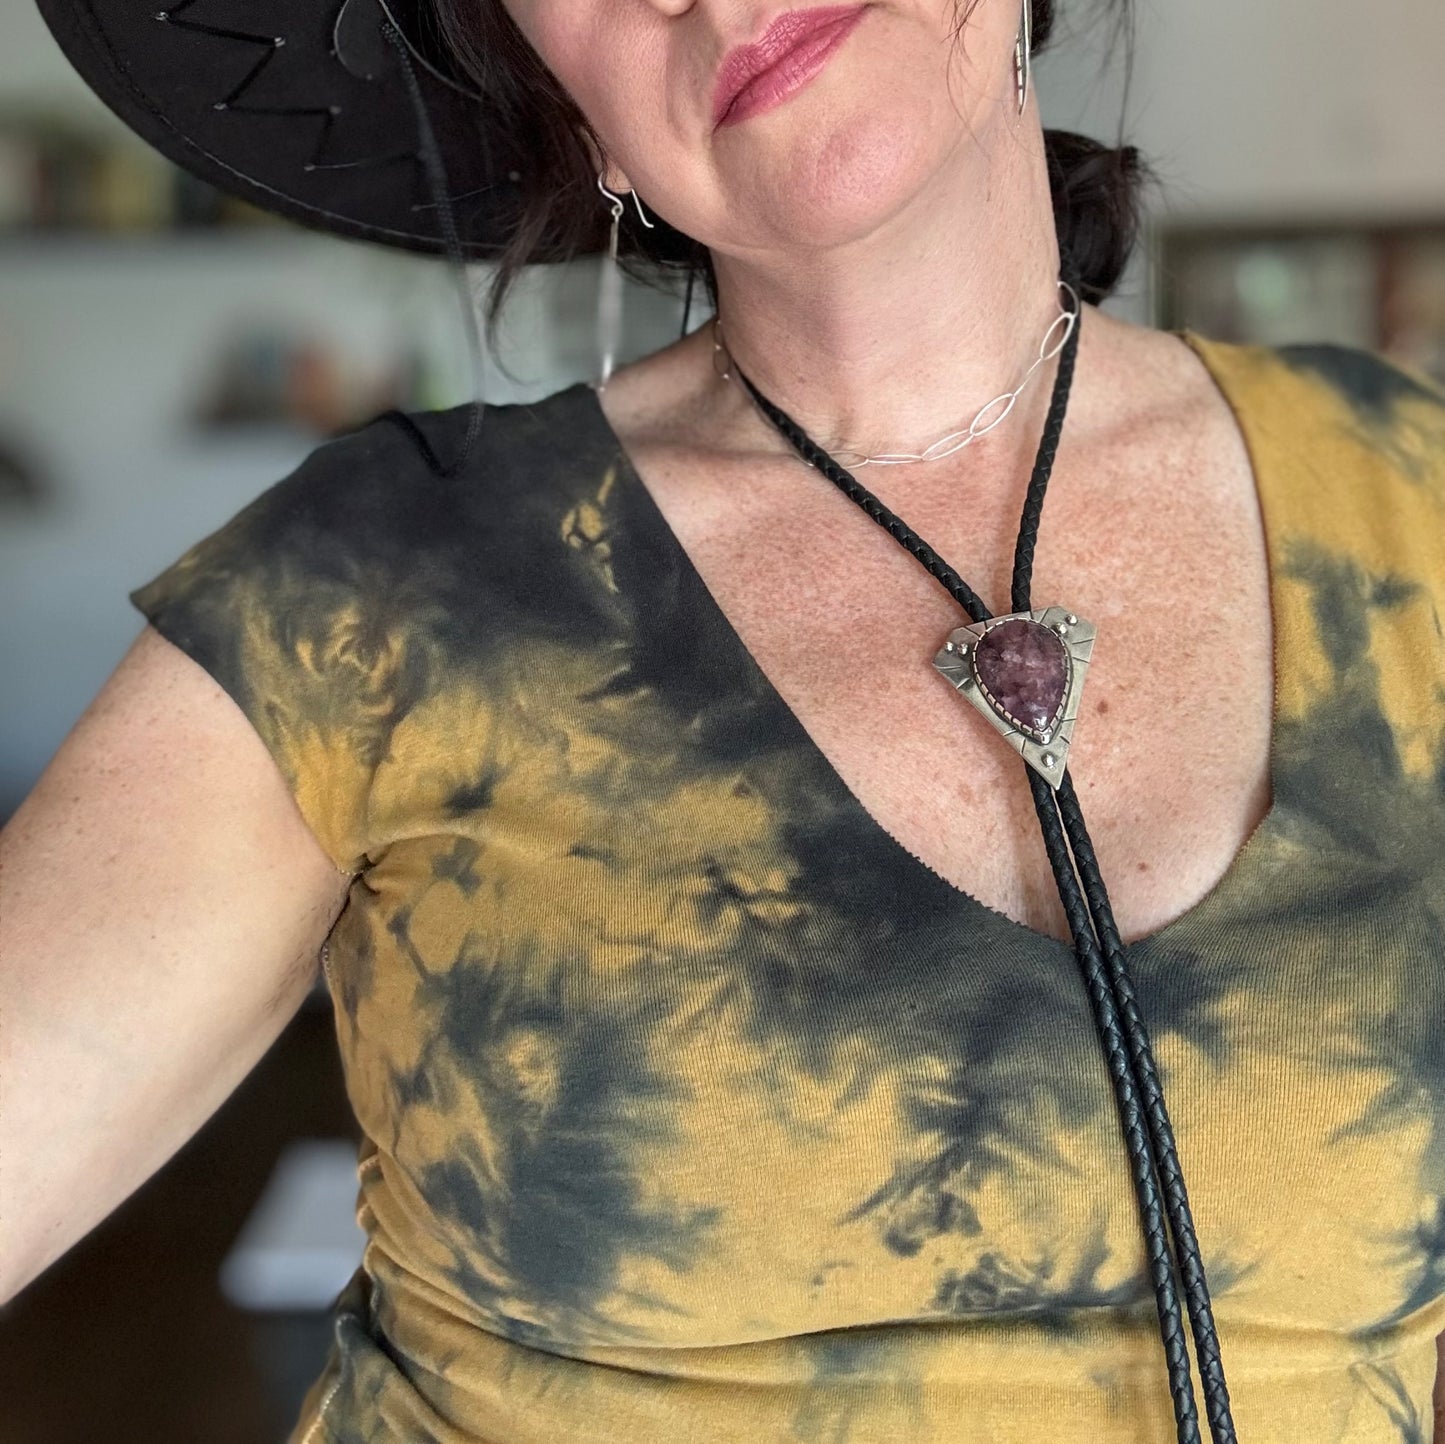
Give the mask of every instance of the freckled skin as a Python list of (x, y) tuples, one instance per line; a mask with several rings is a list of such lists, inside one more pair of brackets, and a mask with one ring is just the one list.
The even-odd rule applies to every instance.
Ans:
[[(148, 618), (217, 676), (264, 737), (332, 859), (359, 872), (331, 941), (329, 972), (349, 1093), (365, 1133), (360, 1216), (376, 1244), (337, 1305), (333, 1349), (290, 1438), (303, 1444), (324, 1407), (329, 1438), (621, 1444), (1035, 1440), (1040, 1410), (1097, 1444), (1173, 1434), (1147, 1268), (1110, 1084), (1070, 950), (974, 903), (893, 845), (847, 790), (729, 631), (661, 517), (620, 462), (590, 391), (574, 387), (531, 406), (491, 406), (473, 470), (453, 484), (431, 477), (400, 430), (382, 423), (331, 444), (134, 596)], [(1277, 808), (1211, 898), (1129, 955), (1190, 1187), (1240, 1437), (1254, 1444), (1366, 1444), (1425, 1436), (1445, 1304), (1445, 681), (1436, 617), (1445, 615), (1445, 400), (1361, 352), (1212, 346), (1209, 362), (1244, 417), (1269, 417), (1258, 455), (1280, 634)], [(461, 411), (417, 418), (444, 455), (465, 425)]]

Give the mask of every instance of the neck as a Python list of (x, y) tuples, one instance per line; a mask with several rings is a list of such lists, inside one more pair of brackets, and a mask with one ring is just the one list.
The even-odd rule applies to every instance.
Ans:
[[(801, 254), (714, 255), (723, 340), (738, 368), (824, 448), (865, 453), (916, 452), (971, 421), (984, 404), (1020, 385), (1060, 307), (1059, 256), (1041, 134), (1036, 125), (993, 147), (975, 146), (929, 188), (863, 238)], [(969, 449), (984, 445), (1001, 461), (1036, 446), (1057, 360), (1040, 365), (1006, 421)], [(719, 384), (719, 402), (749, 434), (772, 430), (739, 381)]]

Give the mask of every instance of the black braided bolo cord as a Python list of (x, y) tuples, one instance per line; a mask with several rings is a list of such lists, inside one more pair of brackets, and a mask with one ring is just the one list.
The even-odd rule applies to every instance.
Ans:
[[(1196, 1349), (1212, 1439), (1218, 1444), (1233, 1444), (1236, 1438), (1208, 1290), (1172, 1129), (1147, 1032), (1112, 909), (1067, 767), (1056, 794), (1032, 769), (1027, 769), (1035, 799), (1041, 818), (1053, 806), (1060, 812), (1124, 1024), (1125, 1039), (1138, 1086), (1144, 1097), (1152, 1148), (1163, 1188)], [(1080, 313), (1061, 359), (1055, 391), (1024, 505), (1016, 548), (1011, 599), (1013, 611), (1030, 609), (1030, 581), (1039, 520), (1065, 414), (1076, 354)], [(1077, 296), (1077, 280), (1066, 276)]]
[[(1024, 767), (1114, 1088), (1138, 1199), (1173, 1400), (1179, 1444), (1200, 1444), (1199, 1425), (1165, 1222), (1166, 1213), (1180, 1265), (1213, 1444), (1237, 1444), (1207, 1286), (1174, 1139), (1148, 1037), (1109, 900), (1067, 768), (1057, 792), (1025, 762)], [(732, 359), (732, 367), (770, 421), (810, 465), (819, 470), (924, 566), (977, 623), (993, 615), (965, 581), (925, 542), (807, 436), (797, 424), (755, 387)], [(1082, 318), (1080, 301), (1060, 358), (1050, 407), (1023, 509), (1015, 557), (1011, 603), (1014, 612), (1029, 611), (1032, 563), (1041, 511), (1066, 412)]]

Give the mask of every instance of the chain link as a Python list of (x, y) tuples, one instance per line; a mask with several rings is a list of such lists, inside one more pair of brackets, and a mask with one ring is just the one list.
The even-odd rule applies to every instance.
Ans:
[[(853, 451), (830, 452), (837, 464), (852, 468), (868, 465), (889, 465), (938, 460), (954, 454), (998, 426), (1011, 413), (1018, 398), (1040, 367), (1060, 353), (1068, 341), (1079, 314), (1080, 300), (1071, 284), (1060, 277), (1057, 286), (1072, 298), (1073, 308), (1060, 307), (1060, 313), (1051, 323), (1040, 344), (1038, 355), (1015, 388), (996, 397), (984, 405), (969, 424), (940, 438), (920, 453), (884, 453), (872, 456)], [(732, 358), (721, 339), (721, 319), (715, 315), (713, 320), (714, 370), (724, 379), (733, 379)], [(720, 370), (718, 366), (718, 355), (727, 355), (727, 364)], [(985, 423), (984, 419), (996, 407), (999, 411)]]

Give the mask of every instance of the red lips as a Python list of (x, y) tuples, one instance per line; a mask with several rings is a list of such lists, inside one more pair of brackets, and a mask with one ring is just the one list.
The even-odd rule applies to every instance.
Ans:
[(714, 94), (713, 118), (715, 127), (721, 121), (738, 93), (757, 76), (767, 70), (818, 29), (854, 15), (865, 6), (854, 4), (827, 6), (789, 11), (778, 17), (756, 43), (735, 46), (725, 57), (720, 67)]

